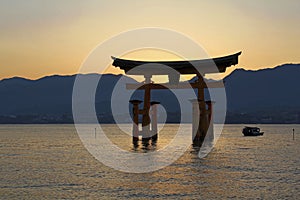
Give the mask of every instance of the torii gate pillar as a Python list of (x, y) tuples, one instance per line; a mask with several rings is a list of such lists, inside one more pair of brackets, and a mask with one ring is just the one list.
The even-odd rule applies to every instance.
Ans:
[[(192, 140), (194, 145), (200, 147), (202, 144), (207, 134), (209, 134), (209, 139), (212, 140), (214, 139), (213, 120), (213, 101), (205, 101), (198, 99), (193, 99), (195, 100), (190, 100), (192, 104)], [(203, 102), (205, 106), (203, 110), (199, 109), (201, 105)], [(207, 104), (207, 108), (206, 110), (206, 106)]]
[(150, 118), (150, 113), (151, 101), (150, 103), (151, 97), (151, 89), (149, 84), (151, 83), (151, 75), (145, 75), (145, 82), (144, 99), (143, 115), (142, 122), (142, 141), (147, 142), (151, 139), (150, 126), (151, 119)]

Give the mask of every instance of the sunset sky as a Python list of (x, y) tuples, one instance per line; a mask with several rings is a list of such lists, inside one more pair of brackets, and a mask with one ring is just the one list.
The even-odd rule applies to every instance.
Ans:
[[(171, 29), (186, 35), (204, 47), (210, 57), (215, 57), (243, 51), (239, 65), (230, 69), (227, 74), (236, 68), (257, 69), (272, 67), (285, 63), (300, 63), (300, 0), (254, 0), (250, 1), (230, 0), (201, 1), (197, 0), (182, 1), (178, 0), (101, 0), (25, 0), (0, 0), (0, 79), (17, 76), (34, 79), (53, 74), (73, 74), (77, 73), (82, 63), (89, 53), (100, 43), (119, 33), (133, 29), (145, 27), (157, 27)], [(148, 60), (147, 53), (137, 58)]]

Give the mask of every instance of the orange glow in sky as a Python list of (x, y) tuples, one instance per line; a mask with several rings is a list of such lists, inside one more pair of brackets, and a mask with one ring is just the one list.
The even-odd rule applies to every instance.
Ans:
[[(108, 0), (92, 1), (69, 0), (63, 1), (57, 0), (47, 1), (33, 0), (21, 1), (1, 0), (0, 5), (0, 79), (18, 76), (34, 79), (53, 74), (75, 74), (88, 54), (100, 43), (119, 33), (129, 30), (145, 27), (159, 27), (173, 30), (184, 34), (193, 39), (203, 47), (211, 57), (216, 57), (243, 51), (239, 65), (230, 68), (226, 74), (237, 68), (256, 69), (273, 67), (285, 63), (300, 63), (299, 39), (300, 31), (300, 0), (249, 1), (227, 0), (205, 1), (191, 0), (187, 1), (171, 0), (162, 1), (158, 0), (147, 1), (131, 0)], [(136, 59), (151, 60), (161, 60), (161, 58), (152, 58), (160, 55), (147, 52), (136, 54)], [(119, 73), (118, 69), (112, 72)]]

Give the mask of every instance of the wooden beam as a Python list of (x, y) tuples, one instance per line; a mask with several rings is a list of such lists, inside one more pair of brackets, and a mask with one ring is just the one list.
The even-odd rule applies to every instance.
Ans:
[[(196, 88), (200, 88), (198, 87), (205, 88), (224, 88), (224, 84), (223, 81), (218, 81), (214, 82), (209, 82), (205, 84), (196, 82), (194, 83), (186, 83), (172, 84), (166, 83), (162, 84), (158, 84), (150, 83), (150, 89), (181, 89)], [(139, 84), (126, 84), (126, 89), (131, 90), (144, 90), (148, 84), (141, 83)]]

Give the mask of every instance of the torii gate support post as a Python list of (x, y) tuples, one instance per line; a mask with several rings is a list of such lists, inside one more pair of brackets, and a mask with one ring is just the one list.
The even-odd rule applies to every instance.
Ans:
[[(190, 100), (192, 104), (192, 132), (193, 144), (197, 146), (201, 146), (207, 134), (208, 132), (209, 134), (210, 140), (214, 138), (213, 131), (213, 103), (215, 102), (209, 101), (205, 102), (199, 99), (193, 99), (195, 100)], [(207, 104), (208, 108), (205, 107), (205, 117), (203, 114), (203, 110), (200, 109), (201, 104), (203, 104), (203, 102)]]
[(152, 101), (151, 104), (151, 124), (152, 138), (152, 142), (153, 142), (157, 141), (158, 137), (157, 119), (157, 106), (159, 103), (160, 102)]
[(197, 99), (193, 99), (195, 100), (190, 100), (190, 101), (192, 104), (192, 138), (193, 144), (195, 144), (199, 141), (200, 141), (199, 127), (200, 113), (199, 104), (199, 100)]
[(207, 116), (205, 99), (204, 94), (205, 83), (202, 76), (199, 73), (198, 78), (198, 108), (200, 112), (199, 114), (199, 118), (198, 123), (199, 121), (198, 128), (196, 135), (193, 140), (193, 143), (198, 146), (201, 146), (203, 142), (207, 132), (208, 125), (208, 121)]
[(133, 144), (137, 145), (139, 138), (139, 126), (138, 128), (139, 124), (139, 104), (143, 101), (135, 100), (131, 100), (130, 103), (133, 104), (133, 121), (132, 138)]
[(212, 141), (214, 140), (214, 130), (213, 115), (213, 104), (216, 102), (212, 101), (206, 101), (206, 103), (208, 107), (208, 112), (207, 110), (208, 114), (207, 112), (208, 116), (208, 124), (207, 131), (209, 135), (209, 140)]
[(151, 139), (150, 130), (150, 118), (149, 113), (151, 105), (150, 106), (151, 92), (151, 86), (150, 88), (151, 79), (152, 75), (145, 75), (145, 82), (144, 97), (143, 117), (142, 120), (142, 141), (147, 142)]

